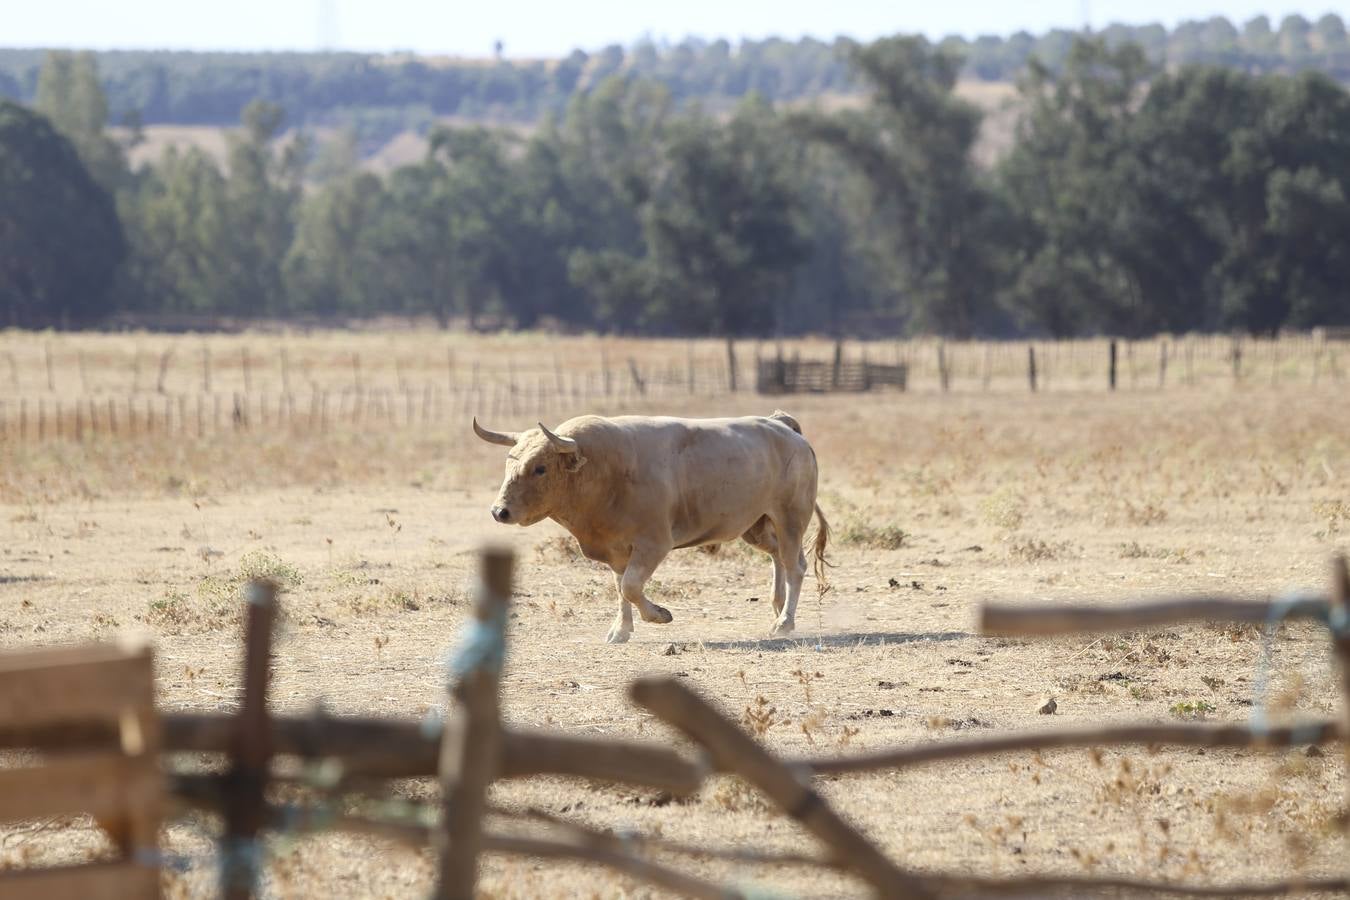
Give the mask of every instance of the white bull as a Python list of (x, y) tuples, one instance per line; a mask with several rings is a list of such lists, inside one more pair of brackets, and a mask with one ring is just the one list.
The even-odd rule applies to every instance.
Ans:
[(549, 517), (570, 531), (587, 557), (605, 563), (615, 572), (621, 605), (607, 639), (614, 644), (627, 641), (633, 629), (632, 606), (647, 622), (669, 623), (672, 614), (645, 597), (644, 586), (672, 549), (718, 544), (741, 538), (773, 559), (773, 636), (791, 633), (806, 566), (803, 542), (813, 511), (820, 521), (813, 548), (817, 578), (822, 578), (829, 527), (816, 501), (818, 472), (815, 454), (794, 418), (777, 410), (772, 416), (704, 419), (633, 416), (614, 417), (582, 416), (565, 421), (554, 433), (544, 426), (518, 433), (489, 432), (473, 420), (474, 432), (485, 441), (508, 447), (505, 478), (491, 512), (496, 522), (529, 526)]

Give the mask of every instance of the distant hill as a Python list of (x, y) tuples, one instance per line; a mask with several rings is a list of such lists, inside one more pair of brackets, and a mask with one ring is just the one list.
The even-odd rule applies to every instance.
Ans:
[[(678, 102), (699, 102), (715, 111), (754, 91), (776, 103), (853, 94), (857, 91), (839, 44), (807, 38), (795, 42), (776, 39), (741, 42), (690, 40), (668, 45), (611, 46), (590, 54), (579, 50), (555, 60), (492, 60), (347, 53), (208, 53), (157, 51), (114, 51), (97, 53), (114, 124), (133, 117), (148, 125), (233, 126), (247, 103), (260, 97), (283, 105), (292, 126), (354, 129), (367, 153), (374, 153), (403, 133), (424, 134), (434, 122), (446, 119), (522, 124), (565, 109), (568, 98), (613, 74), (626, 73), (663, 82)], [(1222, 18), (1184, 23), (1169, 31), (1160, 25), (1113, 25), (1098, 33), (1112, 43), (1136, 41), (1157, 61), (1171, 65), (1202, 63), (1232, 66), (1255, 72), (1319, 70), (1350, 83), (1350, 44), (1342, 18), (1330, 13), (1313, 22), (1299, 16), (1287, 17), (1275, 27), (1263, 16), (1238, 26)], [(941, 44), (963, 54), (967, 82), (1012, 82), (1034, 56), (1053, 68), (1060, 63), (1077, 33), (1057, 29), (1037, 37), (1024, 32), (1005, 37), (949, 38)], [(31, 102), (45, 51), (38, 49), (0, 49), (0, 95)]]

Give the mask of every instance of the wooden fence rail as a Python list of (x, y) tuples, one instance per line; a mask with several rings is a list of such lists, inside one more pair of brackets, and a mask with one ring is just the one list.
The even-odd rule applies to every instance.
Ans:
[[(512, 729), (500, 721), (499, 674), (504, 660), (512, 559), (507, 551), (486, 552), (473, 612), (453, 661), (449, 713), (441, 723), (401, 719), (271, 715), (266, 705), (274, 590), (269, 584), (250, 585), (242, 702), (238, 714), (172, 713), (162, 716), (160, 746), (169, 794), (181, 809), (223, 812), (226, 825), (220, 844), (222, 896), (247, 897), (256, 895), (264, 833), (336, 829), (435, 848), (439, 855), (436, 896), (472, 897), (481, 855), (497, 853), (598, 864), (689, 897), (738, 898), (744, 893), (644, 856), (644, 850), (757, 864), (826, 867), (850, 873), (881, 897), (1086, 894), (1108, 890), (1183, 896), (1266, 896), (1301, 891), (1350, 889), (1350, 878), (1326, 878), (1274, 883), (1203, 886), (1120, 878), (1030, 876), (1010, 880), (921, 872), (890, 856), (836, 812), (811, 779), (943, 762), (988, 754), (1125, 745), (1249, 748), (1257, 750), (1348, 741), (1350, 719), (1318, 720), (1288, 726), (1182, 723), (1059, 729), (924, 743), (857, 754), (788, 758), (771, 753), (679, 678), (642, 678), (630, 685), (630, 698), (695, 743), (693, 755), (658, 744)], [(500, 779), (558, 775), (638, 785), (685, 796), (696, 792), (711, 773), (733, 773), (755, 787), (820, 843), (818, 854), (784, 854), (683, 844), (648, 835), (614, 837), (542, 811), (508, 812), (489, 803), (488, 785)], [(1293, 618), (1319, 621), (1330, 630), (1350, 712), (1350, 574), (1338, 556), (1327, 596), (1302, 594), (1263, 603), (1220, 597), (1190, 597), (1115, 608), (987, 606), (982, 613), (986, 633), (1037, 635), (1144, 628), (1198, 621), (1278, 622)], [(114, 746), (125, 740), (116, 721), (50, 722), (17, 720), (0, 728), (0, 750)], [(442, 785), (442, 801), (429, 805), (397, 799), (389, 785), (391, 778), (436, 778)], [(222, 754), (229, 763), (219, 775), (178, 769), (180, 756)], [(326, 762), (299, 777), (272, 763), (286, 756)], [(267, 798), (269, 782), (305, 787), (289, 805)], [(522, 815), (548, 834), (516, 832)]]

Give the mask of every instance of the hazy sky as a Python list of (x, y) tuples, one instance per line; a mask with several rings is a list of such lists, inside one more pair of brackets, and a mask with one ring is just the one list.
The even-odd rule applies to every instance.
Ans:
[(1052, 27), (1081, 27), (1086, 11), (1097, 28), (1114, 21), (1166, 23), (1221, 14), (1240, 22), (1263, 12), (1275, 20), (1296, 11), (1312, 19), (1330, 10), (1350, 15), (1350, 0), (1323, 0), (1316, 6), (1264, 5), (1254, 0), (1038, 0), (1034, 4), (995, 0), (933, 0), (886, 3), (875, 0), (835, 0), (804, 2), (757, 0), (666, 0), (657, 4), (615, 0), (534, 0), (530, 2), (431, 0), (15, 0), (0, 0), (0, 47), (44, 47), (219, 49), (313, 49), (321, 45), (325, 5), (335, 11), (326, 21), (336, 25), (337, 47), (366, 50), (404, 50), (474, 56), (490, 55), (494, 40), (503, 39), (507, 56), (558, 56), (573, 48), (595, 49), (610, 43), (630, 44), (645, 35), (676, 40), (689, 35), (726, 38), (812, 35), (826, 40), (841, 34), (863, 39), (903, 31), (930, 35), (1035, 32)]

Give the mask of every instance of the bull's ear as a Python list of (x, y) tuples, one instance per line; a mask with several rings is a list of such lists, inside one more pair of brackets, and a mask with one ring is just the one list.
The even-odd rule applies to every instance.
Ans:
[(562, 455), (562, 465), (565, 470), (571, 472), (575, 472), (585, 465), (588, 459), (579, 452), (571, 454), (566, 454)]

